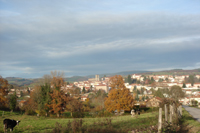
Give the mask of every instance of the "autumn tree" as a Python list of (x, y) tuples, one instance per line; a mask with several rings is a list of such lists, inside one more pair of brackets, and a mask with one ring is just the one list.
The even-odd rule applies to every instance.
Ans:
[[(45, 110), (50, 110), (51, 113), (57, 114), (57, 117), (59, 117), (61, 113), (63, 113), (65, 109), (66, 104), (68, 100), (68, 96), (65, 93), (61, 88), (64, 86), (65, 86), (64, 77), (64, 73), (58, 71), (58, 72), (56, 71), (52, 71), (51, 74), (51, 87), (53, 91), (50, 94), (50, 98), (46, 99), (47, 97), (45, 99), (49, 101), (47, 102), (45, 102)], [(44, 91), (42, 91), (46, 94), (48, 94), (48, 92)], [(50, 101), (47, 99), (51, 99), (51, 101)]]
[(68, 101), (68, 103), (66, 105), (66, 110), (70, 111), (71, 112), (71, 116), (74, 117), (83, 117), (83, 107), (82, 103), (78, 100), (73, 98), (69, 98)]
[(0, 75), (0, 108), (7, 106), (6, 105), (7, 99), (4, 97), (7, 96), (8, 92), (8, 89), (9, 85), (7, 80), (2, 78)]
[(49, 75), (44, 75), (42, 80), (43, 84), (41, 85), (43, 85), (47, 83), (47, 84), (51, 84), (52, 91), (54, 89), (55, 89), (59, 90), (61, 87), (65, 86), (64, 77), (64, 72), (56, 71), (51, 71), (51, 74)]
[(121, 89), (126, 88), (124, 84), (124, 81), (122, 76), (120, 75), (116, 75), (110, 78), (110, 85), (111, 89)]
[(73, 86), (74, 87), (70, 90), (70, 94), (71, 94), (75, 96), (79, 96), (80, 92), (81, 94), (81, 89), (79, 87)]
[(111, 85), (110, 83), (111, 89), (108, 95), (108, 96), (105, 101), (105, 107), (107, 111), (112, 112), (116, 110), (119, 112), (122, 110), (131, 110), (132, 106), (133, 108), (134, 102), (133, 97), (131, 95), (129, 89), (126, 88), (124, 84), (124, 82), (122, 76), (118, 75), (114, 76), (110, 78)]
[(104, 100), (107, 95), (106, 95), (105, 91), (100, 89), (101, 90), (98, 90), (96, 94), (91, 100), (91, 104), (94, 105), (95, 111), (99, 111), (103, 109), (104, 109)]
[(33, 112), (37, 112), (38, 114), (40, 113), (36, 110), (40, 110), (38, 108), (40, 101), (40, 95), (41, 97), (40, 92), (41, 89), (39, 85), (35, 85), (37, 86), (34, 86), (33, 90), (35, 91), (30, 92), (30, 99), (27, 100), (27, 104), (28, 103), (25, 108), (26, 114), (32, 114)]
[(59, 89), (57, 90), (58, 89), (54, 89), (52, 94), (49, 95), (51, 95), (51, 99), (52, 99), (50, 103), (45, 105), (50, 109), (51, 113), (57, 114), (57, 117), (59, 117), (61, 113), (62, 114), (63, 113), (65, 109), (64, 109), (67, 103), (68, 99), (67, 95), (65, 95), (64, 91), (63, 91)]
[(37, 102), (37, 96), (40, 96), (38, 95), (37, 95), (36, 91), (34, 91), (30, 93), (30, 97), (26, 102), (27, 104), (22, 108), (25, 110), (25, 114), (28, 115), (33, 115), (34, 114), (36, 109), (37, 109), (37, 105), (38, 107), (36, 100)]

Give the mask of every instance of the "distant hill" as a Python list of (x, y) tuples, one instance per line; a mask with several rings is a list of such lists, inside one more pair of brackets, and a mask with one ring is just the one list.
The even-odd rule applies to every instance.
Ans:
[(71, 77), (65, 78), (65, 81), (70, 82), (80, 81), (84, 81), (88, 80), (88, 77), (78, 76), (75, 76)]
[(31, 84), (35, 83), (39, 80), (37, 79), (28, 79), (16, 77), (6, 77), (5, 79), (7, 80), (9, 84), (20, 86), (27, 86)]
[(195, 74), (200, 75), (200, 68), (198, 69), (189, 70), (177, 69), (167, 70), (159, 71), (155, 72), (157, 71), (144, 73), (141, 74), (148, 75), (190, 75)]
[(126, 71), (114, 73), (107, 73), (98, 75), (101, 77), (105, 77), (103, 76), (106, 75), (108, 77), (116, 75), (120, 75), (125, 76), (133, 74), (146, 73), (151, 71), (140, 71), (134, 70), (136, 71)]
[[(116, 75), (120, 75), (125, 76), (133, 74), (150, 75), (187, 75), (196, 74), (200, 75), (200, 68), (198, 69), (189, 70), (177, 69), (170, 70), (156, 71), (126, 71), (114, 73), (112, 73), (98, 74), (100, 78), (105, 76), (108, 77)], [(7, 82), (10, 84), (21, 86), (33, 86), (34, 84), (38, 82), (39, 78), (35, 79), (28, 79), (16, 77), (6, 77), (8, 78), (4, 78), (9, 81)], [(81, 81), (85, 81), (89, 79), (89, 78), (93, 78), (96, 76), (94, 75), (90, 75), (86, 76), (76, 76), (65, 78), (65, 81), (70, 82)]]

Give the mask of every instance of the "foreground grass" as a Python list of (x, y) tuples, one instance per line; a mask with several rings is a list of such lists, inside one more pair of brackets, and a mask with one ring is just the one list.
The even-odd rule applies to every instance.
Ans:
[[(4, 112), (4, 116), (2, 118), (2, 111), (0, 111), (0, 122), (1, 120), (2, 124), (0, 124), (0, 133), (4, 132), (3, 131), (3, 120), (6, 118), (18, 120), (20, 120), (19, 126), (17, 126), (14, 128), (14, 132), (18, 132), (23, 133), (32, 132), (36, 133), (43, 132), (47, 132), (52, 131), (55, 127), (55, 123), (57, 123), (57, 122), (63, 125), (68, 125), (66, 124), (70, 121), (72, 121), (75, 119), (69, 118), (55, 118), (31, 116), (25, 115), (21, 115), (20, 113), (16, 113)], [(158, 116), (157, 118), (158, 113), (156, 112), (152, 113), (148, 113), (142, 114), (136, 118), (137, 117), (131, 117), (131, 115), (120, 116), (116, 116), (107, 118), (106, 117), (102, 118), (82, 118), (83, 122), (83, 126), (84, 126), (88, 127), (92, 125), (93, 127), (95, 124), (96, 123), (100, 123), (106, 121), (106, 119), (111, 119), (113, 128), (117, 130), (125, 130), (130, 131), (135, 128), (143, 128), (147, 127), (151, 125), (155, 125), (157, 124)], [(105, 125), (103, 125), (99, 128), (104, 128)], [(97, 124), (97, 126), (100, 126), (100, 124)]]
[(188, 133), (200, 133), (200, 122), (199, 122), (196, 120), (183, 108), (183, 116), (181, 120), (182, 123), (181, 123), (184, 128), (188, 130)]

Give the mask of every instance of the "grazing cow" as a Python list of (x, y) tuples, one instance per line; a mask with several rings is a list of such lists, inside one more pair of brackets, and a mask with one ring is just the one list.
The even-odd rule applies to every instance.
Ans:
[(10, 128), (10, 131), (13, 131), (13, 128), (17, 125), (18, 125), (20, 121), (13, 120), (9, 119), (4, 119), (3, 123), (4, 125), (4, 131), (7, 132), (7, 129)]

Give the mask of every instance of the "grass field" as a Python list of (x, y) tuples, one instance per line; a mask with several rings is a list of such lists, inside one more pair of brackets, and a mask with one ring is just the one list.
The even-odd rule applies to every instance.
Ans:
[[(0, 133), (3, 133), (3, 121), (6, 118), (12, 119), (19, 120), (21, 121), (18, 126), (15, 127), (13, 132), (16, 133), (37, 133), (42, 132), (46, 133), (54, 131), (55, 133), (55, 126), (56, 128), (60, 124), (64, 127), (67, 127), (68, 123), (77, 120), (75, 121), (80, 121), (80, 119), (66, 118), (58, 118), (42, 117), (23, 115), (19, 113), (15, 112), (11, 113), (7, 111), (4, 112), (4, 116), (2, 118), (2, 115), (3, 111), (0, 111), (0, 120), (2, 124), (0, 124)], [(158, 121), (158, 112), (153, 112), (155, 113), (149, 112), (151, 113), (144, 113), (137, 117), (131, 117), (131, 115), (117, 116), (110, 117), (94, 118), (82, 118), (84, 128), (85, 127), (91, 127), (95, 129), (101, 128), (102, 129), (109, 129), (107, 124), (106, 121), (112, 120), (112, 129), (114, 129), (114, 131), (125, 132), (132, 131), (130, 130), (144, 128), (154, 125), (156, 125)], [(181, 127), (184, 128), (185, 133), (200, 133), (200, 123), (192, 118), (192, 117), (188, 112), (183, 109), (183, 116), (181, 120), (180, 121)], [(66, 128), (63, 130), (65, 131)]]
[(200, 122), (199, 122), (192, 117), (184, 108), (183, 111), (183, 116), (181, 120), (183, 127), (188, 129), (188, 133), (200, 133)]
[[(32, 132), (36, 133), (41, 132), (45, 132), (52, 131), (55, 127), (56, 122), (66, 126), (69, 121), (73, 121), (75, 119), (69, 118), (52, 118), (46, 117), (48, 118), (42, 117), (33, 116), (23, 115), (19, 114), (21, 113), (16, 113), (4, 112), (4, 116), (2, 118), (2, 111), (0, 111), (0, 120), (2, 123), (1, 125), (0, 123), (0, 133), (2, 133), (3, 132), (3, 119), (7, 118), (11, 119), (20, 120), (19, 126), (17, 126), (15, 127), (13, 132), (21, 132), (19, 133), (25, 132), (23, 133)], [(142, 128), (157, 124), (157, 117), (154, 117), (158, 114), (154, 112), (155, 113), (149, 113), (141, 114), (138, 118), (134, 117), (131, 117), (131, 115), (117, 116), (106, 118), (82, 118), (83, 122), (83, 126), (94, 126), (96, 122), (100, 124), (96, 125), (99, 126), (101, 125), (100, 123), (106, 122), (106, 119), (111, 119), (112, 123), (112, 127), (117, 130), (129, 130), (136, 128)], [(99, 128), (103, 128), (107, 125), (102, 125), (103, 126)]]

